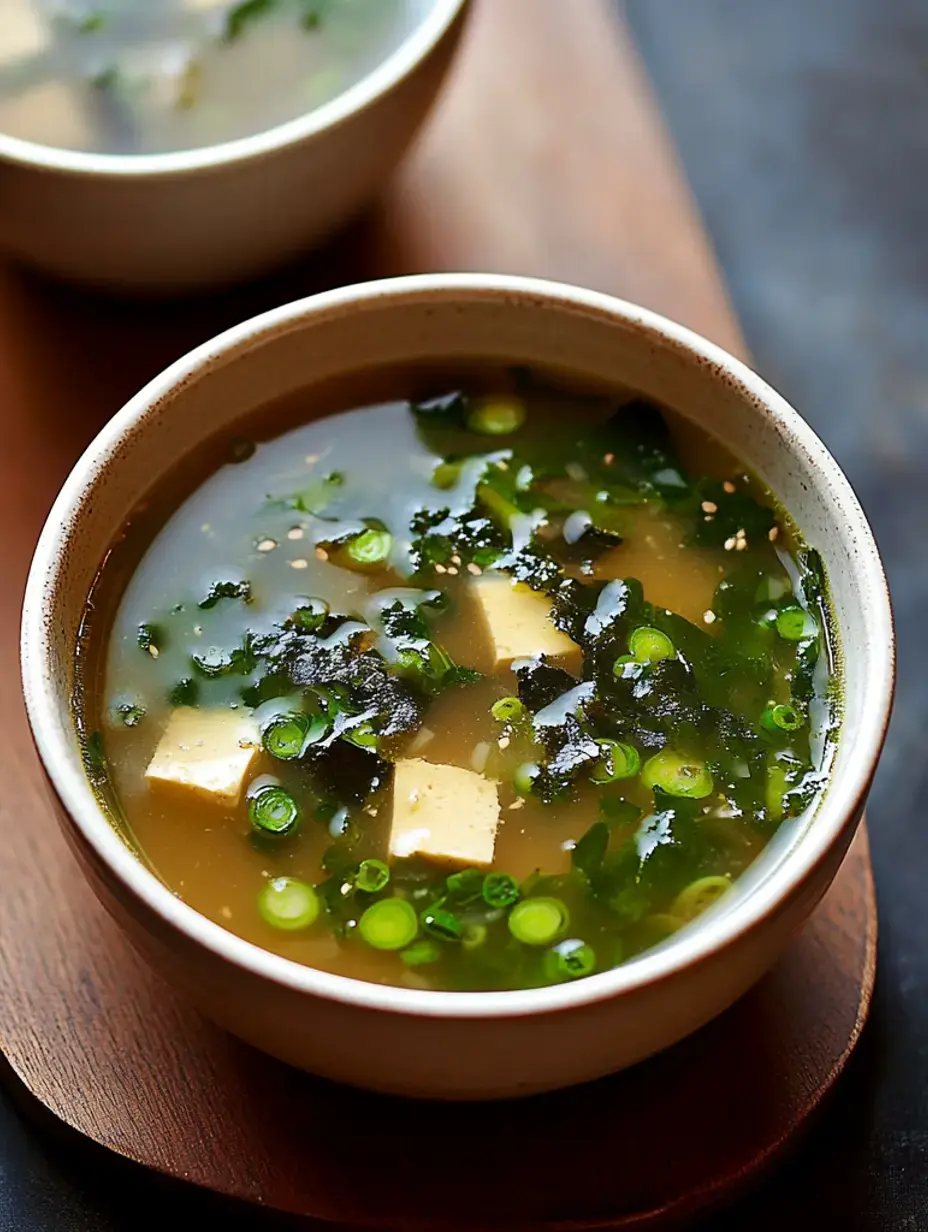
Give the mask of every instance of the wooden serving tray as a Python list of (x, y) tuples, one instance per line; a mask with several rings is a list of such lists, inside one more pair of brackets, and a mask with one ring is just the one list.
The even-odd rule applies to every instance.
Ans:
[(178, 1000), (131, 950), (85, 886), (46, 803), (19, 698), (17, 641), (21, 592), (33, 545), (55, 492), (84, 445), (125, 399), (167, 362), (229, 324), (285, 299), (360, 278), (431, 269), (484, 269), (548, 275), (614, 292), (672, 315), (736, 352), (745, 352), (713, 259), (634, 54), (608, 0), (484, 0), (475, 12), (455, 77), (423, 141), (377, 208), (320, 256), (268, 283), (222, 297), (171, 305), (127, 306), (50, 285), (0, 264), (0, 526), (0, 677), (4, 685), (0, 755), (0, 1043), (16, 1086), (85, 1137), (169, 1176), (279, 1209), (351, 1226), (438, 1229), (644, 1228), (697, 1211), (740, 1188), (795, 1134), (841, 1072), (865, 1020), (874, 980), (876, 918), (866, 836), (862, 830), (831, 891), (775, 970), (734, 1008), (678, 1047), (622, 1075), (565, 1093), (497, 1106), (435, 1107), (346, 1090), (289, 1070), (221, 1033)]

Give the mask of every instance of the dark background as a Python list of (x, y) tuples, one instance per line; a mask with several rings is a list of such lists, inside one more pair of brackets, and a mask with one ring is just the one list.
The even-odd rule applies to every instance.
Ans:
[[(713, 1231), (924, 1232), (928, 1227), (928, 864), (919, 807), (926, 787), (926, 648), (921, 612), (928, 588), (928, 484), (921, 479), (928, 457), (928, 0), (627, 0), (629, 17), (721, 261), (757, 367), (811, 420), (850, 477), (871, 519), (890, 575), (898, 623), (901, 672), (895, 718), (868, 812), (880, 911), (879, 979), (871, 1019), (847, 1072), (807, 1137), (750, 1198), (704, 1224)], [(286, 1222), (214, 1204), (184, 1190), (164, 1188), (139, 1171), (94, 1153), (87, 1156), (24, 1123), (0, 1095), (0, 1232), (144, 1232), (179, 1219), (232, 1232), (290, 1227)]]

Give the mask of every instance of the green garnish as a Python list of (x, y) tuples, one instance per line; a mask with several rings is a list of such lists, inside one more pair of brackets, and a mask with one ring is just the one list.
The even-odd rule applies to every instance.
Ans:
[(262, 744), (266, 751), (274, 757), (281, 760), (289, 760), (301, 757), (307, 748), (322, 738), (329, 728), (328, 720), (322, 715), (308, 715), (298, 712), (292, 712), (274, 716), (265, 726), (262, 733)]
[(199, 682), (192, 678), (183, 678), (174, 685), (168, 695), (169, 703), (174, 707), (196, 707), (199, 701), (200, 689)]
[(799, 641), (805, 635), (807, 618), (804, 610), (798, 606), (790, 606), (780, 610), (777, 614), (775, 623), (777, 631), (781, 638), (788, 641)]
[(232, 6), (226, 15), (223, 37), (227, 42), (232, 42), (238, 39), (253, 22), (268, 15), (278, 6), (278, 0), (244, 0)]
[(513, 778), (513, 788), (518, 795), (524, 797), (531, 795), (536, 780), (540, 773), (540, 768), (536, 763), (528, 762), (518, 766)]
[(249, 799), (248, 806), (249, 821), (256, 830), (269, 834), (281, 836), (291, 834), (299, 827), (300, 813), (297, 803), (289, 793), (281, 787), (274, 785), (268, 785), (258, 791)]
[(722, 875), (712, 875), (699, 878), (691, 883), (678, 894), (670, 906), (670, 914), (684, 921), (692, 920), (712, 905), (732, 887), (732, 881), (730, 877)]
[(380, 900), (367, 908), (358, 921), (358, 931), (363, 940), (374, 948), (382, 950), (401, 950), (411, 943), (418, 931), (418, 919), (414, 908), (404, 899), (394, 897)]
[(527, 414), (525, 406), (519, 399), (512, 397), (490, 397), (473, 400), (467, 417), (467, 427), (472, 431), (486, 435), (508, 435), (514, 433), (524, 424)]
[(502, 873), (488, 873), (484, 880), (482, 888), (482, 896), (488, 905), (495, 908), (506, 908), (518, 900), (520, 893), (518, 882), (508, 874)]
[(713, 778), (705, 764), (697, 759), (687, 757), (671, 749), (665, 749), (651, 757), (644, 765), (641, 774), (641, 781), (647, 787), (661, 790), (670, 796), (697, 799), (703, 798), (711, 794), (714, 788)]
[(240, 599), (246, 603), (250, 603), (252, 598), (251, 586), (248, 580), (238, 582), (228, 581), (218, 581), (212, 583), (205, 598), (199, 602), (198, 607), (205, 610), (212, 609), (222, 599)]
[(550, 979), (557, 981), (581, 978), (590, 975), (596, 968), (596, 955), (591, 946), (578, 939), (570, 939), (559, 943), (545, 957), (545, 967)]
[(506, 697), (495, 702), (491, 709), (493, 718), (501, 722), (512, 722), (521, 719), (526, 713), (524, 705), (517, 697)]
[(461, 940), (463, 929), (462, 922), (455, 914), (441, 907), (436, 906), (425, 909), (420, 916), (420, 921), (424, 930), (432, 936), (442, 941), (449, 942), (457, 942)]
[(123, 702), (116, 705), (114, 709), (116, 714), (121, 720), (124, 726), (129, 728), (133, 728), (137, 726), (145, 715), (146, 711), (144, 706), (136, 703)]
[(392, 536), (388, 531), (369, 528), (349, 541), (342, 552), (347, 562), (360, 569), (369, 569), (382, 567), (390, 556), (393, 541)]
[(508, 926), (513, 937), (522, 943), (533, 946), (546, 946), (557, 940), (567, 929), (570, 917), (566, 905), (558, 899), (551, 897), (533, 897), (518, 901), (509, 913)]
[(646, 626), (635, 629), (631, 634), (629, 640), (629, 649), (634, 659), (640, 662), (649, 662), (654, 663), (671, 657), (676, 653), (673, 643), (669, 637), (658, 629)]
[(257, 909), (262, 918), (272, 927), (286, 931), (294, 931), (307, 928), (317, 919), (320, 909), (320, 901), (313, 887), (299, 879), (284, 876), (269, 879), (262, 888), (257, 898)]
[(87, 34), (96, 33), (104, 29), (107, 23), (107, 14), (103, 11), (98, 9), (96, 10), (91, 10), (83, 15), (78, 19), (75, 27), (78, 33), (83, 34)]
[(369, 858), (362, 861), (355, 878), (355, 888), (370, 893), (377, 893), (383, 890), (390, 881), (390, 870), (386, 863), (378, 859)]
[(591, 781), (597, 784), (604, 784), (635, 776), (640, 770), (641, 762), (639, 753), (633, 746), (608, 739), (602, 739), (598, 741), (602, 756), (595, 765), (591, 774)]
[(441, 949), (434, 941), (422, 938), (401, 951), (400, 957), (407, 966), (413, 967), (432, 964), (438, 961), (441, 957)]
[(380, 738), (370, 721), (363, 721), (345, 729), (341, 737), (348, 742), (364, 749), (374, 749), (378, 747)]
[(295, 610), (290, 619), (293, 624), (308, 632), (316, 632), (321, 628), (329, 614), (329, 606), (324, 600), (317, 598), (308, 598), (300, 607)]
[(488, 936), (488, 930), (485, 925), (468, 923), (464, 927), (461, 937), (461, 946), (466, 951), (478, 949), (486, 943)]
[(160, 652), (164, 647), (164, 634), (160, 626), (149, 623), (143, 623), (138, 626), (137, 635), (137, 642), (140, 648), (150, 654), (153, 658), (157, 658)]
[(456, 905), (467, 906), (481, 898), (485, 876), (483, 872), (475, 868), (470, 868), (448, 875), (445, 882), (448, 897), (452, 899)]
[(805, 720), (803, 713), (795, 706), (789, 703), (782, 703), (767, 707), (761, 717), (761, 723), (768, 731), (789, 733), (799, 730), (804, 726)]

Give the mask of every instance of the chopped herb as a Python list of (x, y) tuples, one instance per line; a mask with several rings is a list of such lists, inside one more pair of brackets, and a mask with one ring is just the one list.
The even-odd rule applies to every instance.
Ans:
[(268, 15), (278, 8), (279, 0), (241, 0), (241, 2), (233, 5), (228, 11), (225, 18), (224, 37), (226, 41), (232, 42), (238, 39), (247, 29), (254, 22)]
[(214, 608), (221, 599), (239, 599), (246, 603), (250, 603), (252, 599), (252, 594), (250, 582), (246, 580), (238, 582), (224, 581), (218, 581), (211, 584), (205, 598), (199, 602), (198, 607), (205, 610)]

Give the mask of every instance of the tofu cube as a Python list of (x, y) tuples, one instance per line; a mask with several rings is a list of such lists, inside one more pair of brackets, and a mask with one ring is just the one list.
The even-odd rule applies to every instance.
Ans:
[(443, 764), (432, 764), (420, 759), (402, 759), (395, 764), (389, 849), (391, 857), (402, 858), (419, 855), (447, 865), (487, 867), (492, 863), (499, 817), (497, 784), (470, 770)]
[(579, 675), (582, 668), (582, 649), (555, 626), (551, 618), (551, 608), (548, 599), (523, 583), (515, 583), (505, 575), (485, 574), (474, 580), (473, 586), (486, 635), (490, 643), (494, 667), (510, 667), (514, 661), (542, 655), (569, 671)]
[(209, 710), (182, 707), (174, 710), (145, 774), (149, 786), (174, 789), (222, 806), (233, 807), (240, 801), (247, 774), (260, 750), (260, 736), (257, 725), (250, 716), (231, 709)]

